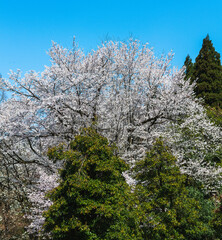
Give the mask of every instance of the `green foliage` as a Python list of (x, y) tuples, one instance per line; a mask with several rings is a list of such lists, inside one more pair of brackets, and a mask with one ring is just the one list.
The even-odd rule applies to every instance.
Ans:
[(192, 60), (188, 54), (185, 60), (184, 65), (186, 67), (185, 74), (185, 79), (187, 80), (191, 78), (192, 78), (193, 74), (193, 65)]
[[(211, 107), (207, 107), (206, 110), (206, 112), (211, 121), (216, 125), (220, 127), (222, 127), (222, 109), (220, 108)], [(212, 162), (217, 164), (218, 165), (222, 167), (222, 146), (221, 146), (219, 147), (218, 147), (217, 151), (212, 154), (208, 154), (207, 158), (205, 159), (209, 162)]]
[(207, 110), (207, 114), (209, 118), (210, 118), (212, 122), (216, 124), (218, 126), (222, 127), (222, 109), (220, 108), (212, 107), (208, 107)]
[(213, 218), (211, 223), (213, 228), (214, 228), (215, 232), (215, 235), (216, 239), (222, 239), (222, 196), (218, 196), (220, 197), (215, 197), (215, 201), (217, 206), (214, 212)]
[(222, 167), (222, 146), (220, 146), (217, 151), (216, 151), (212, 153), (208, 153), (205, 158), (204, 160), (208, 162), (216, 164), (218, 166)]
[(66, 150), (61, 146), (49, 150), (48, 155), (53, 161), (64, 160), (64, 168), (60, 170), (60, 185), (47, 195), (54, 203), (44, 215), (46, 219), (44, 227), (45, 231), (51, 233), (52, 239), (58, 240), (67, 239), (96, 240), (125, 239), (166, 240), (171, 239), (202, 240), (212, 240), (221, 239), (222, 216), (221, 199), (217, 201), (216, 211), (214, 202), (194, 180), (182, 174), (176, 164), (176, 159), (164, 144), (162, 139), (158, 139), (151, 150), (147, 153), (145, 158), (136, 164), (132, 171), (137, 183), (133, 194), (121, 173), (129, 169), (128, 165), (114, 154), (117, 150), (115, 146), (109, 146), (108, 140), (91, 128), (87, 128), (70, 143), (70, 149)]
[(108, 239), (130, 239), (141, 239), (139, 227), (139, 223), (135, 207), (136, 202), (127, 183), (121, 173), (128, 169), (128, 165), (125, 162), (115, 155), (116, 147), (110, 146), (107, 139), (99, 135), (96, 131), (91, 128), (83, 129), (81, 134), (75, 137), (75, 140), (71, 142), (69, 150), (62, 150), (61, 146), (58, 148), (54, 148), (49, 151), (49, 157), (55, 160), (59, 159), (65, 161), (64, 167), (60, 172), (61, 180), (59, 186), (50, 192), (48, 196), (54, 203), (44, 215), (46, 219), (44, 227), (45, 231), (51, 233), (53, 239), (63, 239), (67, 240), (72, 239), (91, 240)]
[(186, 77), (187, 78), (191, 77), (191, 81), (196, 80), (197, 84), (195, 90), (197, 96), (203, 98), (207, 105), (221, 107), (222, 105), (222, 69), (220, 59), (220, 53), (216, 52), (210, 39), (208, 34), (207, 37), (203, 40), (203, 44), (198, 56), (197, 57), (193, 66), (191, 66), (190, 59), (186, 57), (185, 66), (188, 66), (188, 69)]
[(215, 232), (211, 225), (211, 221), (212, 221), (214, 215), (215, 205), (210, 195), (206, 194), (203, 190), (203, 189), (195, 187), (189, 187), (187, 188), (188, 192), (188, 196), (191, 198), (194, 198), (199, 204), (198, 213), (200, 218), (198, 219), (203, 222), (201, 223), (203, 224), (207, 234), (203, 236), (203, 239), (214, 239), (213, 237)]
[(143, 212), (142, 226), (144, 235), (144, 239), (166, 240), (171, 239), (193, 239), (198, 240), (207, 239), (211, 239), (213, 232), (208, 226), (209, 219), (205, 215), (201, 204), (197, 198), (190, 196), (192, 195), (185, 186), (186, 178), (185, 176), (181, 174), (179, 169), (176, 165), (176, 159), (170, 152), (168, 148), (163, 143), (160, 138), (148, 153), (144, 159), (137, 163), (133, 170), (137, 183), (135, 193), (138, 197), (140, 202), (140, 206)]

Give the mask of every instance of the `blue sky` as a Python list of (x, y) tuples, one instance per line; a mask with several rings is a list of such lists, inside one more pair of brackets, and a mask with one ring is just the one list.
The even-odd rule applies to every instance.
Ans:
[(173, 65), (181, 67), (188, 52), (194, 60), (201, 47), (203, 38), (209, 33), (210, 36), (217, 51), (222, 54), (222, 1), (218, 0), (189, 0), (185, 1), (167, 0), (154, 1), (146, 0), (137, 0), (133, 1), (127, 0), (79, 1), (35, 0), (31, 1), (7, 0), (0, 0), (0, 72), (5, 78), (10, 69), (15, 70), (19, 68), (23, 73), (29, 70), (43, 71), (45, 65), (50, 65), (49, 57), (46, 52), (50, 49), (52, 40), (66, 47), (71, 47), (73, 35), (75, 36), (78, 43), (85, 51), (89, 51), (93, 48), (95, 49), (101, 42), (107, 39), (118, 40), (126, 40), (131, 36), (144, 42), (149, 42), (151, 47), (153, 47), (157, 55), (163, 53), (167, 54), (171, 49), (175, 54)]

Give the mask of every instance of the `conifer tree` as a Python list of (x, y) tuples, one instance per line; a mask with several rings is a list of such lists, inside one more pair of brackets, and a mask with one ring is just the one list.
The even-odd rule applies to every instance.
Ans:
[(187, 80), (193, 77), (193, 65), (191, 57), (188, 55), (187, 56), (185, 60), (184, 65), (186, 67), (185, 74), (185, 79)]
[(211, 106), (222, 107), (222, 70), (220, 58), (220, 53), (216, 52), (210, 39), (208, 34), (203, 41), (202, 47), (195, 61), (194, 66), (192, 80), (197, 80), (197, 85), (195, 89), (196, 95), (204, 99), (206, 104)]
[(71, 239), (92, 240), (105, 240), (113, 239), (118, 240), (133, 239), (140, 240), (139, 221), (136, 220), (134, 207), (136, 203), (133, 198), (130, 188), (123, 177), (122, 173), (128, 169), (128, 165), (125, 162), (115, 155), (116, 147), (108, 145), (108, 140), (100, 135), (91, 128), (86, 129), (71, 142), (70, 146), (70, 150), (66, 151), (61, 148), (54, 148), (49, 151), (49, 155), (53, 160), (60, 159), (65, 161), (65, 167), (60, 171), (61, 180), (59, 186), (48, 195), (53, 204), (45, 214), (45, 231), (51, 233), (52, 239), (67, 240)]
[(134, 168), (134, 175), (137, 182), (135, 193), (139, 198), (140, 204), (144, 217), (142, 221), (143, 237), (146, 240), (153, 239), (157, 240), (180, 239), (198, 240), (211, 239), (213, 232), (208, 226), (208, 220), (202, 220), (201, 211), (200, 210), (201, 206), (198, 200), (189, 196), (189, 192), (185, 185), (185, 175), (182, 174), (176, 164), (176, 159), (165, 145), (161, 139), (158, 139), (151, 150), (147, 154), (145, 158), (136, 164)]

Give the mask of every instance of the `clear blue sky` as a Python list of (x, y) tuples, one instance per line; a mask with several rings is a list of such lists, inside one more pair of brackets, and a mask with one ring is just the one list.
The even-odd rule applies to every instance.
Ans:
[(101, 0), (86, 1), (66, 0), (59, 1), (57, 0), (31, 0), (26, 1), (12, 0), (0, 0), (0, 72), (5, 78), (10, 69), (15, 70), (18, 68), (24, 72), (31, 70), (42, 71), (45, 65), (50, 64), (48, 55), (46, 53), (50, 48), (52, 40), (66, 47), (71, 47), (73, 35), (81, 47), (87, 51), (95, 47), (108, 38), (114, 40), (125, 40), (132, 36), (144, 42), (149, 42), (157, 54), (168, 53), (171, 49), (175, 54), (173, 65), (181, 67), (188, 52), (194, 60), (201, 47), (203, 38), (209, 33), (210, 36), (217, 51), (222, 54), (222, 0), (189, 0), (185, 1), (175, 0), (136, 0), (132, 1), (128, 0)]

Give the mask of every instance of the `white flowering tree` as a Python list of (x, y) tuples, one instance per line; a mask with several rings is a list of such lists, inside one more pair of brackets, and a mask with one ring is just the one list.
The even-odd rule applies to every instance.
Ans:
[(28, 214), (27, 217), (31, 222), (27, 229), (27, 233), (33, 236), (37, 234), (43, 238), (45, 237), (41, 234), (42, 227), (44, 223), (45, 219), (42, 215), (45, 210), (48, 210), (49, 206), (53, 203), (50, 200), (45, 197), (45, 193), (49, 191), (58, 186), (58, 178), (57, 174), (49, 174), (45, 171), (43, 169), (39, 168), (38, 170), (39, 174), (39, 178), (32, 189), (32, 191), (28, 192), (28, 196), (30, 201), (32, 204), (31, 209), (30, 207), (31, 214)]
[[(182, 171), (203, 182), (207, 189), (215, 189), (215, 181), (220, 184), (219, 178), (221, 169), (203, 162), (208, 151), (215, 151), (221, 143), (221, 130), (210, 123), (199, 100), (195, 99), (193, 89), (195, 82), (191, 86), (189, 81), (184, 81), (184, 69), (173, 71), (170, 65), (173, 56), (172, 53), (157, 58), (147, 44), (141, 45), (139, 41), (130, 40), (126, 43), (111, 41), (103, 44), (94, 51), (86, 55), (74, 42), (72, 50), (65, 49), (54, 43), (49, 53), (52, 63), (50, 67), (46, 67), (42, 74), (31, 71), (21, 78), (21, 72), (11, 72), (8, 80), (1, 79), (1, 89), (11, 93), (11, 97), (0, 105), (0, 124), (1, 128), (0, 141), (1, 161), (8, 167), (7, 175), (3, 175), (9, 182), (18, 183), (31, 182), (36, 173), (36, 166), (47, 169), (53, 172), (58, 168), (57, 164), (49, 161), (46, 155), (47, 149), (60, 143), (68, 144), (81, 127), (88, 126), (95, 122), (99, 132), (106, 136), (110, 142), (115, 142), (119, 148), (119, 153), (122, 158), (132, 164), (137, 160), (141, 158), (157, 137), (161, 135), (167, 139), (172, 149), (177, 156), (179, 165)], [(184, 129), (194, 132), (191, 138), (184, 136)]]

